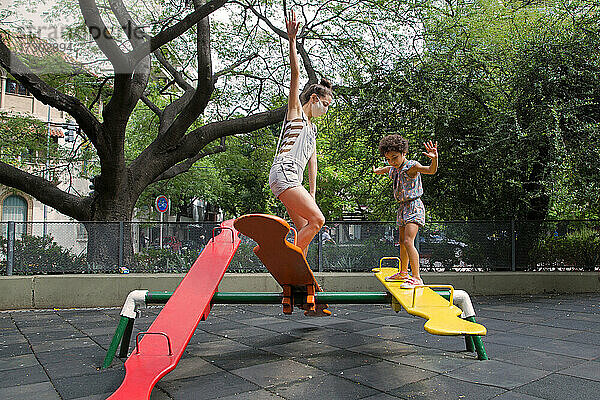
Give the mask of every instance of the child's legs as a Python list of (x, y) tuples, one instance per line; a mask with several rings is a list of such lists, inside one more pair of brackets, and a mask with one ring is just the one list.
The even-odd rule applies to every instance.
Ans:
[(324, 217), (318, 206), (313, 198), (303, 186), (298, 186), (287, 189), (278, 197), (282, 201), (298, 230), (296, 244), (302, 249), (305, 255), (309, 244), (315, 235), (319, 232), (325, 221)]
[(420, 278), (419, 267), (419, 255), (414, 243), (414, 241), (418, 232), (419, 225), (414, 223), (407, 223), (404, 229), (404, 239), (403, 243), (409, 258), (413, 278)]
[(400, 228), (399, 226), (399, 239), (400, 253), (401, 265), (400, 269), (403, 273), (404, 272), (408, 273), (408, 270), (409, 258), (407, 250), (404, 244), (405, 236), (405, 226), (401, 226)]

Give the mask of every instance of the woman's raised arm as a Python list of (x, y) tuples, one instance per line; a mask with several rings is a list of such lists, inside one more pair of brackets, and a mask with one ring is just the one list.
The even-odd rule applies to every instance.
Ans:
[(296, 18), (295, 12), (292, 10), (286, 15), (286, 25), (289, 43), (290, 70), (291, 70), (290, 90), (288, 96), (288, 106), (287, 119), (290, 120), (298, 118), (301, 116), (301, 103), (299, 97), (299, 80), (300, 76), (299, 65), (296, 47), (296, 38), (300, 24)]

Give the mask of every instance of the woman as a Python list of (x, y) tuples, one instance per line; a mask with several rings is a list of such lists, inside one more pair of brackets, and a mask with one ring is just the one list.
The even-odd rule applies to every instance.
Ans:
[[(317, 167), (316, 150), (316, 128), (311, 119), (324, 115), (332, 101), (331, 84), (323, 78), (319, 84), (313, 84), (299, 97), (299, 67), (296, 48), (296, 38), (300, 24), (296, 19), (295, 13), (291, 11), (286, 21), (289, 44), (291, 75), (290, 90), (288, 98), (288, 107), (274, 161), (269, 174), (269, 184), (274, 194), (284, 205), (297, 230), (296, 244), (301, 248), (305, 255), (309, 244), (324, 224), (325, 219), (315, 200)], [(308, 163), (309, 192), (302, 185), (304, 170)]]

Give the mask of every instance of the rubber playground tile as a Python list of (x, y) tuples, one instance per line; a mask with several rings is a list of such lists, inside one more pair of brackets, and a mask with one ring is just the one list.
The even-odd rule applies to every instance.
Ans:
[(196, 330), (191, 338), (189, 343), (192, 344), (196, 344), (212, 342), (221, 340), (224, 338), (218, 334), (208, 333), (198, 329), (196, 329)]
[(439, 373), (444, 373), (452, 371), (456, 369), (464, 367), (471, 364), (475, 361), (473, 358), (462, 357), (453, 353), (454, 354), (449, 354), (442, 352), (429, 352), (421, 351), (417, 353), (404, 356), (400, 356), (391, 360), (398, 363), (398, 364), (407, 365)]
[[(264, 316), (257, 318), (253, 318), (245, 320), (243, 323), (247, 325), (261, 327), (264, 325), (267, 325), (277, 323), (284, 322), (285, 320), (281, 318), (277, 318), (272, 316)], [(231, 329), (231, 322), (229, 325), (229, 329)]]
[(0, 388), (0, 398), (10, 400), (30, 399), (41, 400), (62, 400), (61, 398), (49, 381), (46, 381), (37, 383), (25, 385)]
[(304, 325), (301, 327), (293, 328), (287, 333), (292, 336), (302, 339), (308, 340), (321, 338), (325, 334), (335, 334), (340, 332), (336, 330), (312, 325)]
[(289, 400), (323, 399), (332, 400), (345, 400), (362, 399), (367, 396), (378, 393), (376, 390), (347, 380), (340, 377), (329, 375), (318, 376), (305, 380), (285, 385), (279, 386), (273, 389), (276, 393)]
[(241, 343), (251, 347), (260, 348), (268, 346), (272, 346), (294, 342), (300, 340), (299, 338), (283, 333), (272, 332), (272, 333), (264, 335), (254, 336), (236, 338), (232, 339)]
[(328, 327), (335, 324), (351, 322), (351, 320), (339, 317), (333, 316), (326, 317), (315, 317), (307, 318), (302, 322), (308, 325), (323, 327)]
[(59, 351), (83, 347), (94, 347), (98, 345), (87, 336), (82, 336), (82, 337), (55, 339), (50, 339), (45, 341), (37, 342), (31, 342), (31, 345), (35, 353), (49, 351)]
[(13, 369), (25, 368), (38, 365), (38, 362), (34, 355), (35, 354), (28, 354), (12, 357), (0, 358), (0, 371), (8, 370)]
[(223, 338), (219, 340), (209, 342), (201, 343), (197, 343), (189, 344), (186, 349), (186, 352), (192, 355), (197, 356), (212, 356), (230, 352), (235, 352), (247, 349), (250, 347), (240, 343), (233, 340)]
[(594, 332), (580, 331), (563, 339), (566, 341), (581, 343), (600, 343), (600, 332)]
[(598, 322), (600, 319), (600, 312), (576, 312), (568, 311), (570, 312), (566, 312), (565, 318), (577, 321), (581, 320), (582, 321), (589, 321)]
[[(466, 350), (466, 344), (464, 338), (461, 336), (438, 336), (430, 334), (424, 331), (421, 331), (412, 335), (401, 338), (402, 343), (417, 346), (436, 349), (458, 353), (465, 352)], [(486, 339), (484, 336), (483, 340), (486, 344)]]
[(436, 373), (419, 368), (404, 365), (400, 365), (387, 361), (383, 361), (379, 363), (352, 368), (340, 372), (339, 376), (361, 384), (370, 387), (383, 391), (389, 391), (404, 385), (432, 377), (438, 375)]
[(576, 358), (552, 353), (544, 352), (528, 349), (518, 349), (516, 350), (496, 352), (490, 358), (501, 361), (505, 361), (514, 364), (532, 368), (554, 372), (582, 363), (584, 360), (580, 358)]
[(521, 327), (528, 326), (527, 324), (519, 322), (501, 320), (492, 318), (488, 318), (476, 317), (476, 321), (481, 324), (485, 326), (488, 331), (507, 332), (512, 331)]
[(600, 362), (593, 361), (589, 361), (560, 371), (560, 375), (561, 374), (582, 378), (588, 379), (600, 382)]
[(564, 319), (554, 319), (546, 321), (543, 325), (561, 328), (570, 329), (576, 329), (580, 331), (585, 331), (596, 332), (600, 331), (600, 322), (596, 321), (580, 320), (573, 320), (569, 318)]
[(575, 344), (567, 341), (554, 339), (552, 340), (544, 340), (537, 344), (530, 346), (529, 347), (535, 350), (544, 351), (552, 353), (574, 357), (577, 357), (590, 360), (600, 356), (600, 346), (582, 343)]
[(168, 382), (176, 380), (197, 377), (199, 376), (213, 374), (223, 372), (220, 368), (199, 357), (188, 357), (184, 356), (179, 362), (174, 370), (170, 372), (161, 379), (160, 382)]
[(538, 325), (533, 324), (519, 327), (510, 331), (512, 333), (542, 337), (547, 338), (558, 338), (565, 339), (569, 336), (578, 332), (577, 330)]
[(363, 323), (367, 320), (378, 316), (378, 314), (374, 314), (371, 312), (365, 311), (361, 311), (346, 310), (342, 311), (339, 311), (335, 314), (337, 314), (342, 318), (355, 321), (359, 321), (359, 322)]
[(2, 371), (2, 379), (0, 379), (0, 387), (18, 386), (47, 381), (48, 377), (43, 368), (39, 365), (35, 365), (22, 368), (20, 368)]
[(220, 368), (227, 370), (239, 369), (240, 368), (283, 360), (283, 357), (273, 353), (258, 349), (253, 348), (249, 348), (244, 350), (210, 356), (203, 357), (203, 359)]
[(481, 306), (478, 308), (482, 311), (486, 311), (487, 312), (488, 310), (509, 313), (515, 313), (525, 311), (529, 309), (529, 308), (521, 305), (509, 304), (496, 304), (494, 305), (487, 305)]
[(379, 363), (381, 359), (370, 356), (345, 350), (337, 350), (335, 351), (313, 355), (306, 357), (298, 358), (297, 361), (320, 369), (327, 372), (334, 374), (341, 370)]
[(379, 393), (374, 395), (366, 397), (360, 400), (396, 400), (400, 398), (389, 394), (385, 393)]
[(549, 372), (499, 361), (495, 360), (490, 360), (486, 361), (481, 361), (447, 373), (447, 376), (474, 383), (501, 387), (509, 390), (541, 378), (549, 374)]
[(95, 339), (98, 336), (110, 335), (113, 336), (116, 330), (115, 323), (110, 324), (112, 325), (101, 327), (87, 328), (87, 327), (82, 329), (82, 332), (86, 335)]
[(403, 399), (418, 400), (446, 400), (450, 399), (471, 400), (486, 400), (494, 398), (505, 391), (504, 389), (489, 386), (479, 385), (474, 383), (466, 382), (442, 375), (438, 375), (433, 377), (399, 387), (388, 391), (391, 395), (397, 396)]
[(549, 400), (547, 399), (542, 399), (541, 397), (529, 396), (528, 394), (518, 393), (513, 391), (503, 392), (500, 396), (494, 398), (494, 400)]
[(54, 362), (57, 360), (66, 360), (75, 361), (75, 360), (100, 366), (102, 363), (106, 354), (106, 349), (101, 348), (98, 346), (93, 347), (81, 347), (58, 351), (49, 351), (36, 353), (36, 356), (41, 364), (46, 364)]
[(495, 398), (494, 396), (494, 400), (548, 400), (537, 397), (531, 396), (522, 393), (518, 393), (513, 391), (508, 391)]
[(63, 400), (70, 400), (97, 394), (113, 392), (119, 387), (124, 378), (125, 374), (124, 370), (108, 369), (96, 375), (84, 375), (61, 378), (53, 381), (54, 386)]
[(261, 347), (260, 349), (286, 357), (297, 358), (307, 357), (316, 354), (324, 353), (338, 350), (337, 348), (330, 346), (313, 342), (308, 340), (299, 340), (292, 342), (278, 345)]
[(361, 345), (376, 343), (381, 343), (382, 339), (370, 336), (366, 336), (355, 333), (338, 333), (340, 332), (330, 335), (325, 335), (321, 337), (312, 338), (313, 340), (317, 340), (321, 343), (339, 348), (344, 349)]
[(100, 374), (101, 370), (97, 365), (79, 360), (60, 360), (60, 361), (44, 364), (43, 366), (51, 380), (61, 379), (67, 377), (83, 375), (93, 375)]
[(0, 314), (0, 331), (1, 331), (5, 329), (12, 329), (16, 328), (12, 318), (8, 315), (8, 313), (3, 314)]
[[(419, 320), (414, 317), (408, 316), (404, 313), (400, 314), (400, 313), (397, 314), (390, 310), (390, 315), (385, 316), (373, 317), (371, 314), (371, 318), (363, 320), (361, 322), (371, 323), (376, 325), (393, 326), (403, 327), (408, 326), (414, 325)], [(421, 319), (421, 323), (424, 324), (426, 321)]]
[(284, 398), (277, 395), (266, 390), (258, 390), (256, 391), (246, 392), (233, 395), (233, 396), (220, 397), (219, 400), (285, 400)]
[(288, 321), (285, 321), (267, 324), (261, 325), (261, 328), (271, 331), (282, 333), (289, 333), (296, 329), (301, 329), (306, 327), (307, 325), (303, 323), (292, 320)]
[(400, 341), (405, 337), (409, 336), (414, 334), (414, 330), (410, 329), (403, 328), (395, 326), (381, 326), (379, 327), (373, 328), (366, 330), (360, 332), (361, 335), (374, 337), (380, 339)]
[(529, 324), (541, 324), (547, 321), (552, 319), (554, 313), (550, 312), (542, 315), (521, 313), (503, 313), (492, 311), (483, 311), (476, 315), (483, 315), (488, 318), (493, 318), (513, 322), (525, 322)]
[(10, 343), (12, 344), (0, 345), (0, 358), (12, 357), (22, 355), (28, 354), (32, 354), (32, 352), (28, 344), (29, 343)]
[(515, 333), (498, 333), (500, 332), (487, 335), (484, 338), (486, 342), (502, 344), (507, 345), (524, 348), (534, 348), (540, 345), (540, 343), (549, 341), (550, 339), (537, 336), (527, 335)]
[(559, 374), (552, 374), (540, 379), (532, 382), (515, 389), (514, 392), (522, 393), (533, 396), (539, 397), (545, 399), (559, 400), (566, 399), (589, 400), (597, 400), (600, 392), (600, 382)]
[(5, 333), (0, 333), (0, 345), (16, 344), (21, 343), (27, 343), (27, 339), (19, 332), (14, 330), (9, 330), (7, 329)]
[(361, 332), (359, 331), (370, 329), (377, 326), (377, 325), (360, 321), (349, 320), (351, 321), (332, 324), (327, 327), (338, 330), (346, 332)]
[(250, 326), (245, 327), (240, 327), (223, 331), (219, 334), (223, 337), (231, 339), (237, 339), (241, 338), (250, 337), (273, 334), (272, 332), (266, 329)]
[(361, 345), (348, 348), (347, 350), (359, 353), (365, 354), (384, 359), (391, 359), (398, 356), (411, 354), (420, 351), (417, 347), (408, 344), (391, 341), (385, 341)]
[(313, 367), (305, 365), (295, 361), (289, 360), (282, 360), (269, 363), (261, 364), (238, 369), (232, 370), (230, 372), (258, 385), (264, 388), (284, 384), (325, 374), (325, 372)]

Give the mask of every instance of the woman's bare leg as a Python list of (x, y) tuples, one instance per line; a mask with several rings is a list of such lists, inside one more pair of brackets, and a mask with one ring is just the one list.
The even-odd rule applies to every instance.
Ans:
[(297, 219), (294, 224), (302, 223), (301, 219), (306, 220), (306, 224), (298, 229), (298, 234), (296, 244), (305, 252), (313, 238), (319, 231), (324, 224), (325, 219), (314, 199), (303, 186), (297, 186), (288, 189), (281, 193), (279, 198), (285, 206), (292, 220)]
[[(313, 198), (304, 187), (298, 186), (284, 191), (279, 197), (285, 206), (287, 211), (298, 230), (296, 242), (297, 246), (301, 248), (306, 257), (308, 246), (314, 237), (319, 231), (324, 224), (324, 217)], [(304, 307), (306, 316), (326, 316), (331, 315), (331, 311), (327, 310), (327, 304), (317, 304), (315, 312)]]
[[(292, 210), (286, 208), (288, 214), (292, 220), (295, 228), (296, 229), (296, 236), (297, 235), (299, 231), (308, 224), (308, 220), (302, 217)], [(299, 240), (297, 236), (295, 237), (296, 245), (298, 241)], [(306, 256), (307, 252), (305, 248), (304, 255)]]

